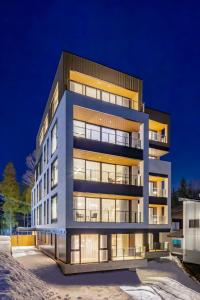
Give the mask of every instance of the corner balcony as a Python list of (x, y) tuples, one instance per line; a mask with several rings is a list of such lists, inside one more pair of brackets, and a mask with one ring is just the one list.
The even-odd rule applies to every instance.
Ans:
[[(74, 148), (89, 151), (102, 153), (133, 158), (143, 160), (143, 155), (142, 144), (139, 136), (139, 132), (140, 124), (137, 122), (135, 122), (111, 115), (104, 114), (96, 111), (91, 111), (85, 108), (75, 107), (74, 110), (73, 131), (74, 141)], [(87, 121), (90, 120), (90, 123)]]

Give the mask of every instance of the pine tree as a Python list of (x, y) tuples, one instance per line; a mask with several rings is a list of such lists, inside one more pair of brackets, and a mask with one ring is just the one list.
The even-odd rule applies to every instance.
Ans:
[(4, 201), (3, 205), (4, 219), (7, 226), (9, 225), (10, 229), (10, 233), (11, 235), (13, 225), (16, 225), (16, 219), (15, 217), (19, 207), (19, 202), (18, 204), (19, 198), (19, 186), (16, 179), (16, 172), (13, 163), (9, 162), (5, 168), (3, 175), (3, 179), (1, 183), (0, 184), (0, 191), (3, 197)]

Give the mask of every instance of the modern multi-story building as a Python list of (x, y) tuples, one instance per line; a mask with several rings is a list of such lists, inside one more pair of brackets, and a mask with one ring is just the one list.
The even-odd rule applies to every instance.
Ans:
[(64, 52), (61, 57), (46, 106), (37, 137), (37, 160), (35, 176), (35, 185), (32, 192), (32, 224), (37, 230), (37, 245), (48, 254), (54, 256), (61, 265), (65, 273), (132, 267), (142, 264), (145, 259), (154, 255), (163, 254), (167, 246), (163, 239), (164, 233), (170, 230), (171, 224), (171, 192), (170, 188), (171, 174), (171, 163), (159, 159), (169, 151), (169, 115), (153, 109), (145, 108), (142, 97), (142, 80), (70, 53)]

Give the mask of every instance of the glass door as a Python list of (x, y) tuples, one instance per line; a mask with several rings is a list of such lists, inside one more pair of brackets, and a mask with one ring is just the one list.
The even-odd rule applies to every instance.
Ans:
[(87, 263), (98, 262), (98, 256), (99, 250), (98, 252), (99, 247), (99, 243), (98, 241), (99, 239), (97, 234), (84, 234), (82, 235), (81, 236), (81, 263)]

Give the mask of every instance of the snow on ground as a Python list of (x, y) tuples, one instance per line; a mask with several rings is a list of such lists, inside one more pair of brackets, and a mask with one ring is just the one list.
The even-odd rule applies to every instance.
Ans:
[(3, 300), (11, 299), (16, 300), (28, 299), (36, 300), (45, 299), (52, 300), (56, 299), (75, 300), (81, 299), (86, 300), (147, 300), (200, 300), (200, 284), (189, 277), (189, 276), (176, 261), (168, 259), (155, 260), (148, 262), (148, 266), (135, 272), (124, 270), (109, 272), (64, 276), (60, 271), (55, 262), (35, 248), (27, 247), (15, 248), (13, 252), (15, 259), (8, 254), (0, 251), (0, 299)]
[(27, 270), (26, 270), (9, 254), (4, 251), (0, 250), (0, 299), (3, 300), (25, 300), (23, 299), (38, 300), (48, 299), (50, 300), (59, 299), (56, 293), (47, 287), (45, 283), (37, 278), (36, 276)]
[(200, 300), (200, 284), (196, 282), (185, 272), (180, 267), (177, 263), (169, 259), (164, 258), (158, 261), (153, 261), (149, 262), (147, 268), (139, 269), (137, 270), (137, 274), (141, 284), (137, 286), (121, 286), (122, 290), (123, 290), (134, 299), (139, 300), (164, 300), (162, 299), (171, 300), (192, 300)]

